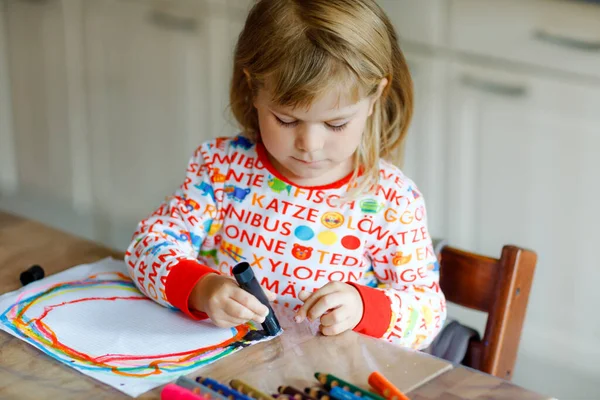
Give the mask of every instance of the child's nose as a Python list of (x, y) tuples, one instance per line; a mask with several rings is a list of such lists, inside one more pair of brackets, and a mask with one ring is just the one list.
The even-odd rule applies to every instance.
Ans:
[(308, 126), (301, 129), (299, 131), (296, 138), (296, 147), (300, 150), (307, 153), (311, 153), (322, 149), (324, 145), (323, 135), (319, 131), (318, 127), (312, 127)]

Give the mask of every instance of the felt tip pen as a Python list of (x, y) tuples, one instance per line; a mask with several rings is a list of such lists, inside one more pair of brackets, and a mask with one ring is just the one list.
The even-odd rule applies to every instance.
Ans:
[(270, 304), (264, 291), (256, 278), (252, 268), (248, 262), (241, 262), (234, 267), (232, 272), (237, 282), (242, 289), (253, 295), (264, 305), (268, 308), (268, 313), (262, 325), (263, 328), (269, 336), (276, 336), (281, 330), (279, 322)]

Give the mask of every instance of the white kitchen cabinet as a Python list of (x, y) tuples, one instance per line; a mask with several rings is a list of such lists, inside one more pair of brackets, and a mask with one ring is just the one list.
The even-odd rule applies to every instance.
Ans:
[(18, 179), (16, 163), (14, 138), (15, 134), (13, 127), (12, 104), (12, 98), (9, 71), (9, 55), (8, 53), (6, 20), (7, 12), (7, 3), (4, 2), (0, 4), (0, 197), (16, 194), (18, 186)]
[(393, 23), (397, 33), (401, 39), (401, 42), (405, 41), (434, 46), (440, 46), (445, 44), (446, 40), (448, 0), (379, 0), (377, 1)]
[[(600, 210), (596, 204), (600, 193), (600, 157), (600, 88), (595, 85), (553, 79), (549, 77), (508, 73), (498, 68), (486, 68), (471, 64), (454, 63), (450, 73), (449, 126), (451, 138), (448, 142), (447, 195), (448, 238), (453, 245), (495, 256), (506, 243), (533, 248), (539, 257), (520, 349), (564, 368), (566, 360), (578, 360), (567, 367), (596, 375), (600, 373), (596, 343), (600, 332), (600, 321), (584, 311), (592, 304), (600, 304), (600, 291), (596, 288), (600, 280), (595, 243), (600, 242)], [(517, 362), (515, 382), (526, 384), (532, 380), (521, 378), (536, 371), (520, 370)], [(535, 388), (548, 393), (561, 393), (559, 388)]]
[[(415, 111), (406, 146), (404, 172), (416, 182), (426, 198), (431, 236), (447, 238), (452, 245), (498, 257), (504, 243), (530, 247), (540, 255), (513, 382), (561, 398), (597, 398), (597, 378), (600, 374), (600, 324), (595, 316), (600, 297), (596, 245), (600, 240), (598, 199), (600, 195), (600, 23), (600, 7), (577, 1), (531, 0), (379, 0), (397, 29), (415, 81)], [(233, 46), (253, 0), (0, 0), (0, 209), (15, 212), (121, 249), (126, 247), (137, 222), (181, 183), (188, 158), (199, 143), (214, 136), (232, 134), (235, 129), (227, 108)], [(482, 330), (486, 317), (449, 306), (449, 315)]]
[(206, 61), (208, 81), (208, 91), (203, 94), (206, 98), (208, 103), (210, 120), (209, 129), (211, 136), (231, 136), (239, 130), (234, 120), (229, 107), (229, 85), (233, 70), (233, 53), (239, 35), (243, 28), (245, 20), (251, 4), (251, 0), (212, 0), (209, 4), (209, 12), (211, 17), (206, 20), (206, 31), (209, 56)]
[(65, 65), (64, 22), (62, 6), (60, 0), (49, 0), (42, 2), (14, 1), (3, 2), (4, 46), (5, 60), (2, 73), (3, 87), (3, 100), (11, 100), (11, 105), (2, 107), (7, 119), (2, 122), (3, 134), (8, 149), (2, 151), (2, 156), (8, 157), (9, 167), (18, 180), (18, 187), (12, 186), (11, 194), (23, 199), (43, 194), (49, 207), (54, 203), (72, 203), (72, 177), (71, 158), (69, 154), (70, 142), (68, 123), (67, 94), (67, 73)]
[(445, 237), (445, 229), (444, 210), (445, 204), (445, 179), (444, 166), (446, 154), (447, 128), (445, 122), (446, 117), (445, 112), (447, 68), (448, 62), (442, 59), (414, 52), (405, 52), (414, 84), (414, 110), (413, 119), (410, 126), (404, 151), (404, 162), (402, 168), (403, 172), (415, 182), (423, 194), (427, 204), (429, 228), (431, 235), (435, 237)]
[(449, 8), (448, 12), (449, 24), (448, 42), (451, 47), (462, 52), (483, 55), (499, 60), (508, 60), (531, 65), (541, 68), (558, 70), (598, 78), (600, 77), (600, 7), (590, 1), (538, 0), (448, 0)]
[(150, 212), (182, 183), (187, 162), (195, 149), (202, 141), (221, 135), (230, 135), (235, 132), (226, 115), (231, 58), (234, 41), (242, 26), (226, 2), (219, 3), (190, 0), (183, 1), (103, 0), (84, 3), (85, 54), (88, 71), (89, 125), (93, 189), (98, 240), (118, 248), (126, 247), (138, 221)]
[(90, 209), (89, 190), (85, 190), (85, 183), (90, 183), (85, 168), (81, 168), (78, 136), (85, 133), (85, 103), (81, 92), (82, 74), (83, 69), (76, 48), (81, 31), (72, 31), (78, 24), (76, 8), (80, 0), (58, 0), (36, 1), (12, 0), (0, 3), (2, 10), (0, 28), (0, 109), (0, 207), (84, 236), (93, 237), (91, 222), (84, 212)]

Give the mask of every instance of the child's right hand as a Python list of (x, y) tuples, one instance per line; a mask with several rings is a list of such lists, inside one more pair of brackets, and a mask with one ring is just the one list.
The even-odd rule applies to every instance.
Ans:
[[(264, 305), (254, 296), (240, 288), (234, 279), (228, 276), (220, 275), (215, 273), (211, 273), (204, 276), (196, 285), (192, 291), (190, 298), (190, 307), (199, 311), (205, 312), (218, 327), (227, 328), (237, 326), (246, 323), (251, 320), (262, 323), (268, 313), (268, 308)], [(263, 289), (269, 301), (275, 300), (276, 295), (268, 290)]]

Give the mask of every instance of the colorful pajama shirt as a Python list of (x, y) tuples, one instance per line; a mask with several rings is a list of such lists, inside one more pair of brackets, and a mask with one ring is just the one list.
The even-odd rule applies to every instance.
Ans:
[(373, 194), (360, 196), (349, 202), (338, 202), (350, 189), (350, 176), (332, 184), (318, 187), (302, 187), (288, 181), (269, 163), (264, 146), (240, 135), (232, 138), (218, 138), (202, 144), (190, 160), (184, 182), (176, 193), (163, 202), (155, 212), (140, 223), (126, 254), (129, 273), (140, 290), (161, 305), (177, 308), (192, 318), (203, 319), (207, 315), (188, 308), (188, 299), (194, 286), (205, 274), (215, 272), (230, 275), (233, 266), (242, 261), (250, 263), (260, 283), (278, 295), (277, 302), (296, 310), (302, 303), (297, 297), (301, 290), (314, 291), (331, 281), (347, 282), (357, 288), (364, 302), (363, 318), (354, 330), (404, 346), (421, 349), (429, 345), (442, 326), (446, 315), (445, 300), (439, 286), (439, 267), (428, 232), (424, 200), (414, 183), (396, 167), (384, 161), (380, 163), (380, 183)]

